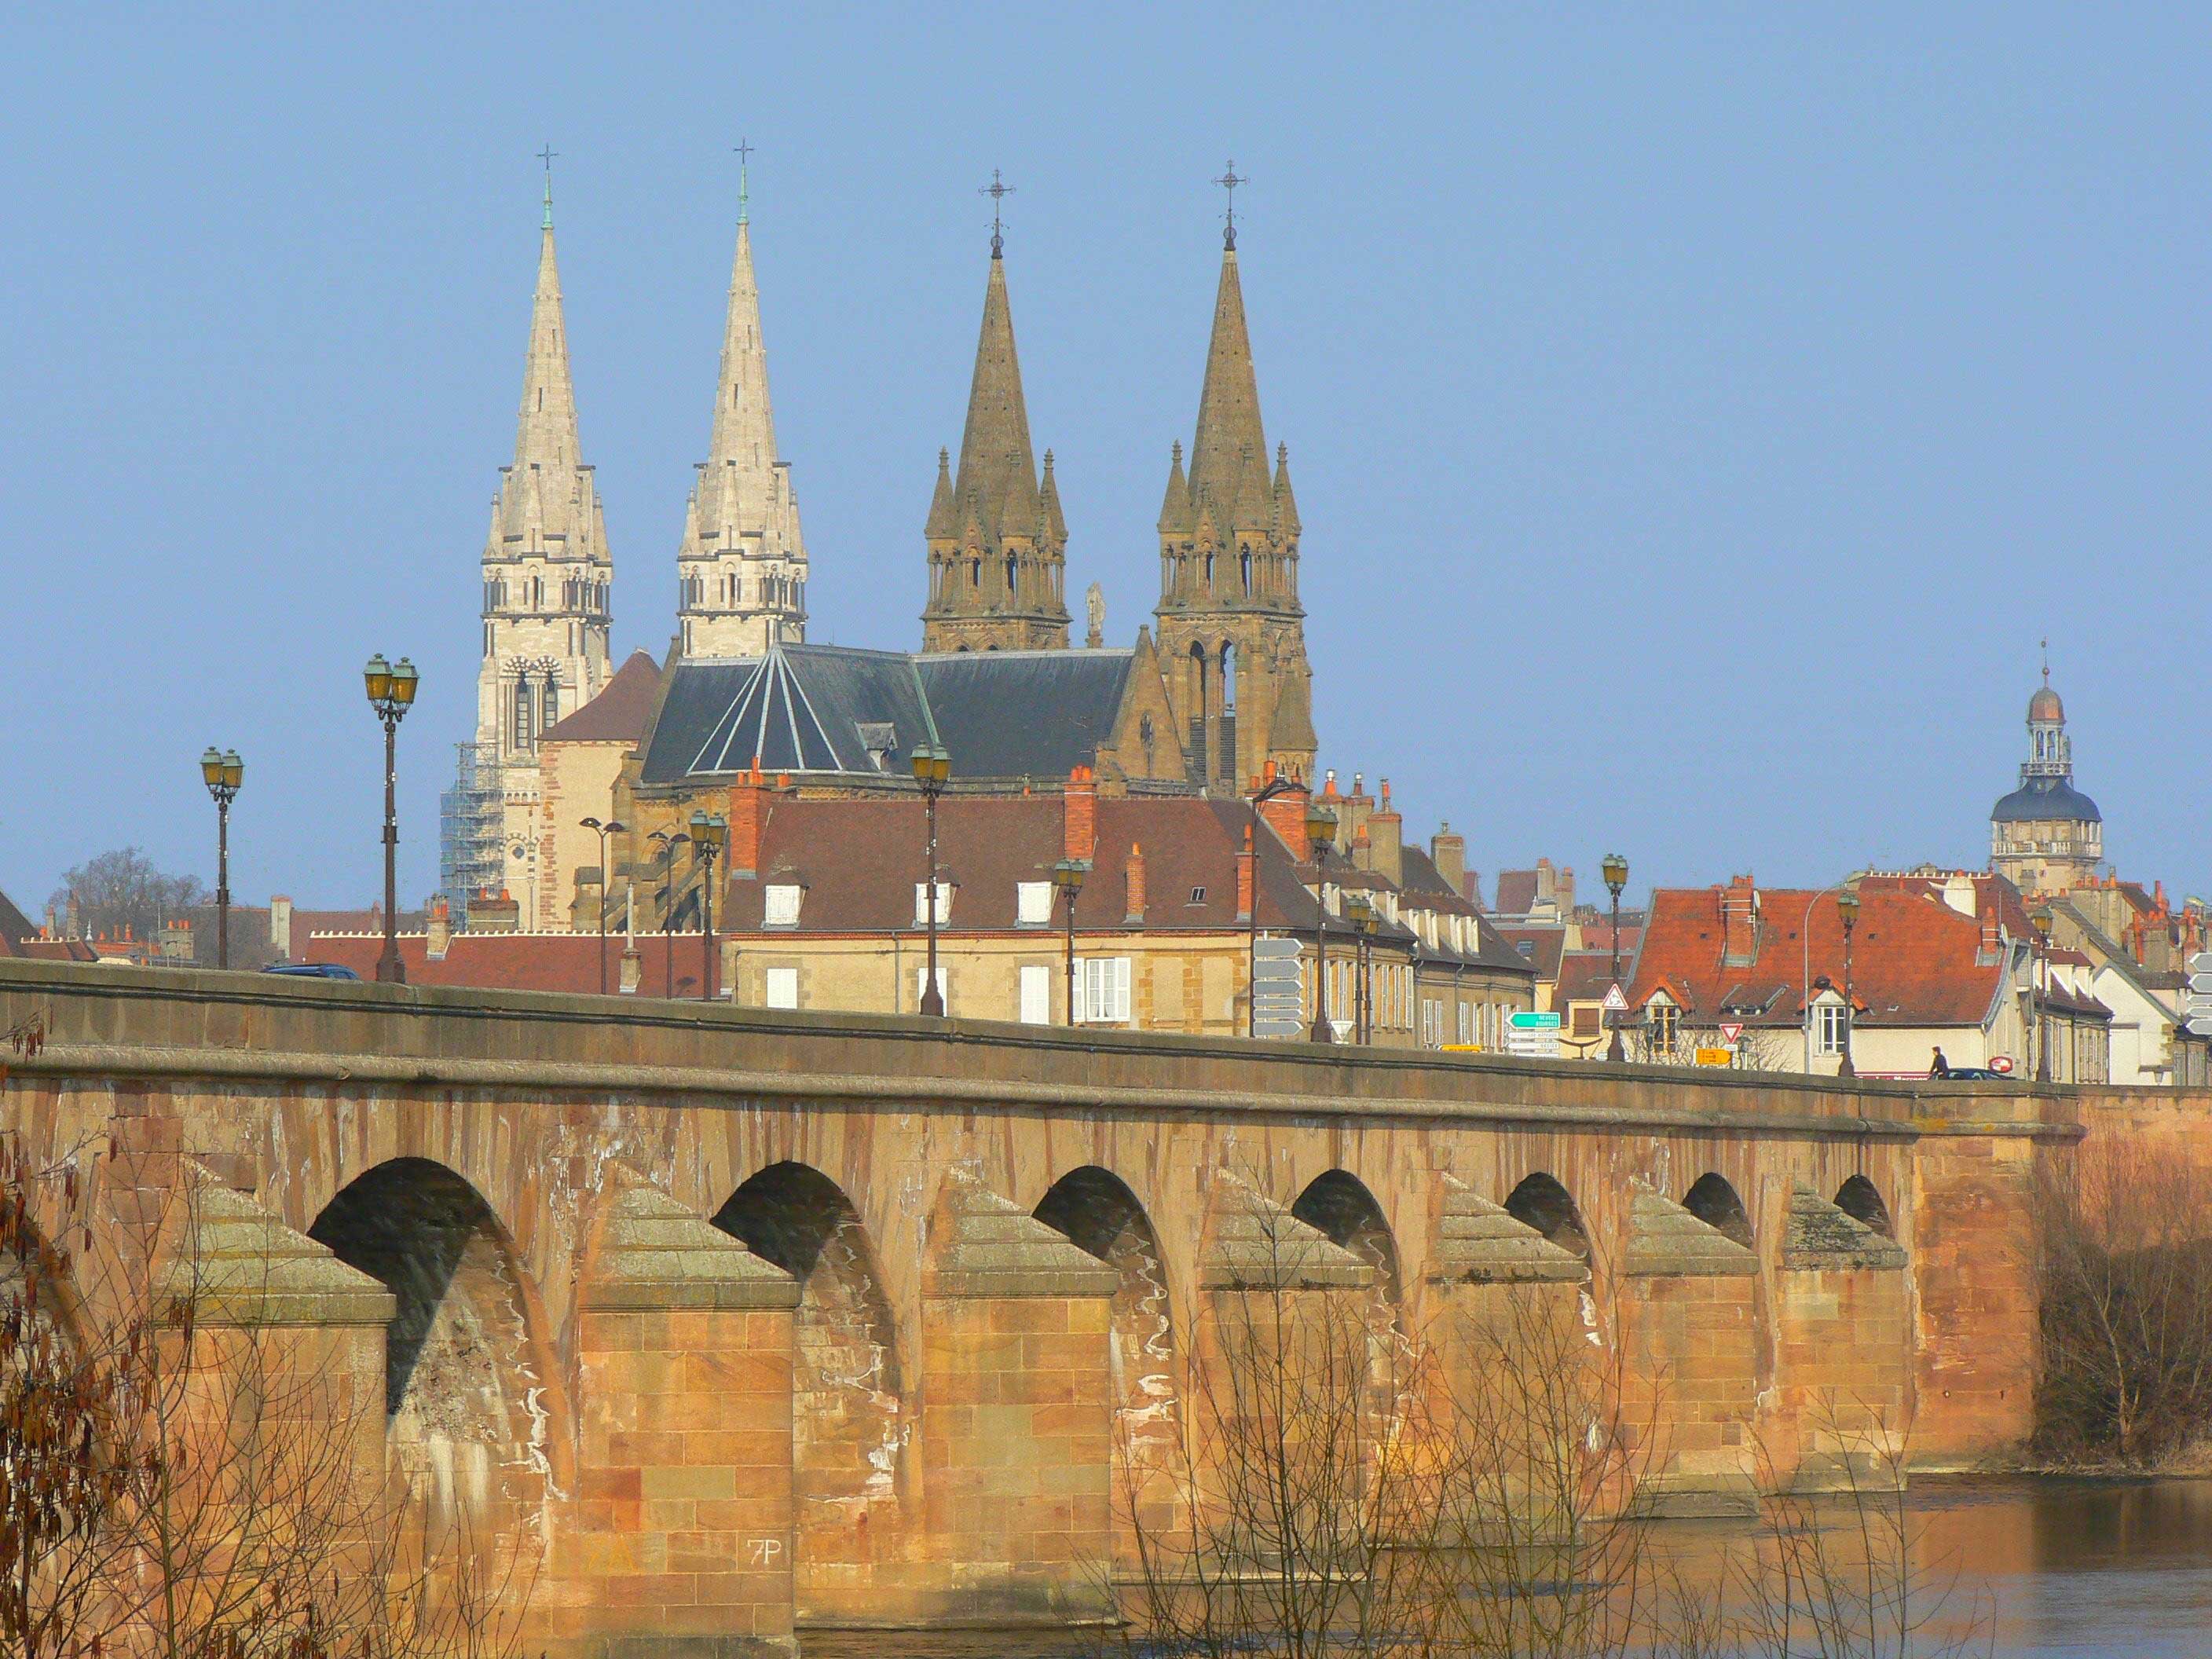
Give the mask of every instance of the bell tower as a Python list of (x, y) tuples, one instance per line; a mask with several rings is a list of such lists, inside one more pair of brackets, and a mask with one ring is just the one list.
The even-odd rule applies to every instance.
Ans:
[[(1270, 472), (1240, 283), (1232, 208), (1227, 226), (1210, 344), (1188, 473), (1180, 442), (1175, 445), (1159, 521), (1162, 594), (1156, 610), (1158, 651), (1194, 782), (1218, 793), (1240, 793), (1269, 763), (1310, 778), (1317, 749), (1297, 582), (1300, 526), (1285, 446), (1277, 447)], [(1231, 190), (1242, 182), (1232, 168), (1220, 182)]]

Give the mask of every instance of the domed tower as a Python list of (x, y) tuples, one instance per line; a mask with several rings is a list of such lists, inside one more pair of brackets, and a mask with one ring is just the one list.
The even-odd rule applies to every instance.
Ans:
[(1991, 867), (2025, 893), (2062, 894), (2092, 879), (2102, 858), (2101, 815), (2094, 801), (2074, 787), (2070, 747), (2062, 701), (2048, 683), (2048, 668), (2028, 706), (2029, 757), (2020, 768), (2019, 787), (1996, 803), (1991, 813)]

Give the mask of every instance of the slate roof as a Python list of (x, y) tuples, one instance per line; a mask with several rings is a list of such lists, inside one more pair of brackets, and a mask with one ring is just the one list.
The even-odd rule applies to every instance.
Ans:
[(659, 666), (647, 652), (635, 651), (597, 696), (543, 732), (540, 741), (638, 741), (644, 734), (660, 677)]
[(22, 939), (36, 937), (38, 928), (3, 893), (0, 893), (0, 956), (13, 954), (12, 947)]
[[(1561, 957), (1553, 1000), (1553, 1008), (1563, 1010), (1572, 1001), (1591, 1002), (1601, 1000), (1613, 980), (1613, 956), (1608, 950), (1564, 952)], [(1630, 980), (1631, 958), (1624, 953), (1620, 965), (1624, 994)]]
[(2068, 780), (2048, 776), (2033, 777), (1996, 802), (1990, 813), (1992, 822), (2057, 820), (2101, 822), (2101, 813), (2094, 800), (2073, 787)]
[(912, 654), (805, 644), (775, 648), (762, 659), (678, 662), (644, 758), (641, 781), (648, 787), (732, 774), (756, 764), (769, 774), (906, 776), (906, 757), (915, 744), (934, 739), (951, 751), (954, 779), (1064, 779), (1075, 766), (1092, 763), (1099, 744), (1111, 736), (1134, 656), (1127, 649)]
[[(1559, 975), (1566, 938), (1564, 927), (1554, 926), (1496, 927), (1491, 929), (1504, 941), (1505, 946), (1524, 967), (1533, 968), (1539, 978), (1547, 981), (1555, 981)], [(1529, 948), (1524, 951), (1521, 948), (1525, 943)]]

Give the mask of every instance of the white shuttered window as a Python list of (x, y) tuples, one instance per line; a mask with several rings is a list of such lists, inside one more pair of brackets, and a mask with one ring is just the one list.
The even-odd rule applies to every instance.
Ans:
[(1078, 966), (1082, 1020), (1089, 1024), (1127, 1024), (1130, 1021), (1131, 960), (1126, 957), (1079, 959)]
[(1021, 1023), (1042, 1025), (1051, 1024), (1050, 1000), (1052, 969), (1048, 966), (1038, 964), (1022, 965), (1019, 970), (1018, 1018)]

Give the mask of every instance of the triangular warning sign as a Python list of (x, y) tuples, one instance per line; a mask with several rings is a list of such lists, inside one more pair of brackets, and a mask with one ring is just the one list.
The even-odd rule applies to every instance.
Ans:
[(1603, 1000), (1602, 1006), (1606, 1012), (1619, 1012), (1626, 1011), (1628, 1004), (1624, 994), (1620, 986), (1616, 983), (1610, 987)]
[(1724, 1022), (1718, 1024), (1718, 1030), (1724, 1042), (1733, 1045), (1738, 1041), (1744, 1028), (1741, 1022)]

